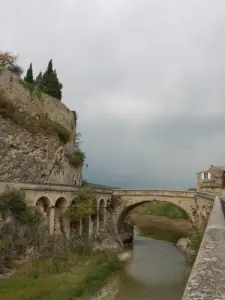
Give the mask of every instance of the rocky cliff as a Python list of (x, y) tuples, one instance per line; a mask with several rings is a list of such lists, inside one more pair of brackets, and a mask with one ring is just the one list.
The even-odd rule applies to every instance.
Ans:
[(47, 183), (52, 183), (72, 185), (80, 185), (82, 180), (82, 165), (74, 167), (71, 163), (70, 157), (75, 152), (76, 120), (76, 114), (68, 109), (62, 102), (37, 90), (33, 90), (28, 86), (19, 78), (7, 70), (0, 75), (0, 87), (1, 91), (0, 104), (0, 181)]

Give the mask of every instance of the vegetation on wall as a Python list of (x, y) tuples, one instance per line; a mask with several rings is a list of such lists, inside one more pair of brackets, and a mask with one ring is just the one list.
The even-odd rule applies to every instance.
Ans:
[(85, 156), (84, 152), (80, 151), (82, 150), (78, 150), (75, 152), (70, 156), (69, 155), (69, 160), (70, 164), (74, 166), (75, 168), (79, 168), (79, 167), (83, 166), (85, 160)]
[(79, 168), (83, 166), (85, 161), (85, 154), (84, 152), (80, 150), (80, 139), (81, 135), (80, 133), (76, 133), (74, 149), (75, 149), (74, 153), (72, 155), (68, 155), (69, 163), (76, 168)]
[(18, 56), (15, 55), (9, 52), (0, 51), (0, 73), (5, 70), (9, 70), (19, 76), (22, 75), (23, 71), (23, 70), (17, 63)]
[(84, 188), (75, 193), (76, 198), (75, 199), (75, 204), (68, 208), (66, 212), (66, 216), (67, 215), (70, 217), (71, 221), (76, 221), (82, 218), (88, 217), (90, 215), (95, 212), (96, 201), (96, 197), (95, 194), (88, 190)]
[(0, 195), (0, 213), (3, 220), (11, 219), (10, 221), (3, 224), (0, 228), (0, 269), (6, 267), (10, 267), (12, 262), (17, 259), (26, 254), (27, 249), (30, 247), (34, 247), (38, 245), (37, 241), (40, 237), (38, 231), (40, 229), (41, 219), (41, 215), (36, 211), (32, 208), (28, 206), (24, 200), (24, 195), (21, 191), (12, 189), (13, 190), (7, 189)]
[(4, 118), (8, 118), (20, 126), (24, 128), (30, 132), (34, 134), (40, 132), (47, 134), (57, 135), (62, 142), (65, 143), (71, 139), (71, 135), (69, 131), (63, 126), (57, 122), (54, 121), (49, 118), (48, 115), (42, 115), (38, 118), (32, 117), (27, 113), (18, 111), (14, 105), (8, 98), (4, 91), (0, 89), (0, 113)]

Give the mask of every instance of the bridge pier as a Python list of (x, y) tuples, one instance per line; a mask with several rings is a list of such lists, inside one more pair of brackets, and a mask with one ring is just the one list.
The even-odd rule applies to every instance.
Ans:
[(49, 210), (48, 218), (49, 230), (49, 234), (52, 236), (54, 233), (54, 227), (55, 211), (55, 207), (50, 207)]

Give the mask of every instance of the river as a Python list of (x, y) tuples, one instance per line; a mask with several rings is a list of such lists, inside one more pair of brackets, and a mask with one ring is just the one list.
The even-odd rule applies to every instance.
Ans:
[(145, 237), (135, 237), (131, 259), (127, 262), (123, 271), (120, 275), (120, 291), (117, 300), (181, 300), (188, 277), (188, 270), (184, 255), (172, 244), (162, 241), (144, 238)]

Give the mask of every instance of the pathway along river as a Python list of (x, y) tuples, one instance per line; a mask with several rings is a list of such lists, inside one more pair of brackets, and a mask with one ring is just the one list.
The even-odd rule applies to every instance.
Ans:
[(188, 277), (188, 268), (183, 254), (172, 244), (162, 241), (144, 238), (145, 237), (135, 237), (132, 254), (132, 258), (127, 262), (123, 271), (120, 276), (120, 291), (117, 300), (181, 300)]

